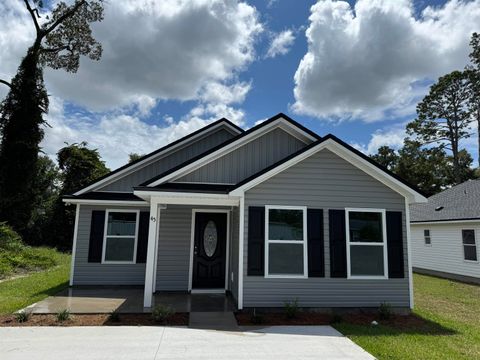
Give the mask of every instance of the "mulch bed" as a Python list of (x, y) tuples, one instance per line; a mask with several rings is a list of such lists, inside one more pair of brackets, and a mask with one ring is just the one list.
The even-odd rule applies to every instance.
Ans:
[(393, 315), (387, 320), (380, 320), (378, 314), (374, 313), (354, 313), (342, 314), (339, 318), (335, 318), (332, 314), (313, 312), (300, 312), (292, 319), (287, 318), (284, 313), (267, 313), (257, 314), (257, 318), (261, 317), (261, 323), (253, 322), (252, 314), (247, 312), (237, 312), (235, 315), (239, 326), (252, 326), (263, 325), (267, 326), (282, 325), (331, 325), (335, 320), (357, 325), (370, 325), (375, 320), (380, 324), (390, 326), (399, 329), (404, 329), (423, 328), (430, 324), (425, 320), (412, 314), (406, 315)]
[(151, 314), (119, 314), (119, 321), (113, 321), (109, 319), (109, 314), (72, 314), (70, 319), (65, 321), (59, 322), (54, 314), (32, 314), (26, 322), (19, 323), (13, 315), (0, 316), (0, 327), (27, 326), (108, 326), (184, 326), (188, 325), (189, 317), (189, 313), (177, 313), (172, 316), (164, 323), (156, 322), (152, 319)]

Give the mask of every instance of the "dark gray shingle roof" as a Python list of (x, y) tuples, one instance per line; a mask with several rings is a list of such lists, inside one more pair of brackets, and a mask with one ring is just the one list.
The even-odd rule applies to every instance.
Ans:
[(428, 203), (414, 204), (410, 206), (411, 222), (430, 221), (444, 221), (451, 220), (480, 219), (480, 180), (470, 180), (428, 198)]

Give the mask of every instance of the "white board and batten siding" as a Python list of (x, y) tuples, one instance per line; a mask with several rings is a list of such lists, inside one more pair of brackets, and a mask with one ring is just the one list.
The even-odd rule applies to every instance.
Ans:
[[(328, 150), (323, 150), (308, 158), (249, 190), (245, 194), (245, 222), (243, 303), (244, 307), (282, 307), (286, 301), (291, 301), (297, 298), (301, 307), (376, 307), (385, 301), (396, 307), (409, 307), (409, 289), (407, 245), (405, 215), (405, 199), (396, 192)], [(306, 206), (312, 208), (323, 209), (324, 219), (324, 235), (325, 277), (315, 277), (303, 279), (267, 278), (260, 276), (247, 276), (248, 232), (248, 207), (264, 205)], [(388, 279), (362, 279), (330, 278), (328, 209), (344, 209), (349, 207), (385, 209), (389, 211), (402, 211), (403, 224), (404, 278)]]
[[(447, 223), (411, 224), (412, 262), (414, 268), (423, 269), (452, 274), (470, 277), (474, 277), (480, 279), (480, 245), (480, 221), (476, 222), (454, 223)], [(474, 229), (475, 234), (477, 257), (477, 261), (468, 261), (464, 259), (464, 253), (462, 237), (462, 230), (469, 230)], [(425, 245), (424, 230), (430, 230), (431, 245)]]

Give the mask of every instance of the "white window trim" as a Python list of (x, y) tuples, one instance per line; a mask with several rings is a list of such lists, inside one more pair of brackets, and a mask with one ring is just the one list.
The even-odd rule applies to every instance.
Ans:
[[(467, 263), (478, 263), (479, 261), (479, 256), (478, 252), (477, 241), (476, 236), (477, 238), (477, 232), (475, 229), (471, 228), (462, 228), (461, 231), (462, 247), (463, 257), (463, 261)], [(477, 256), (477, 260), (469, 260), (465, 259), (465, 246), (470, 246), (475, 247), (475, 252)], [(466, 230), (472, 230), (474, 233), (474, 244), (464, 244), (463, 237), (463, 231)]]
[[(431, 229), (423, 229), (423, 234), (424, 246), (431, 247), (432, 245), (432, 240)], [(429, 235), (427, 236), (425, 235), (425, 231), (428, 230)], [(429, 241), (429, 243), (426, 242), (426, 238), (428, 237)]]
[[(308, 265), (307, 222), (307, 206), (294, 206), (272, 205), (265, 205), (265, 251), (264, 258), (265, 262), (264, 277), (267, 278), (290, 279), (294, 278), (297, 279), (304, 279), (308, 278)], [(291, 274), (269, 274), (269, 243), (294, 244), (303, 244), (303, 265), (304, 263), (303, 275)], [(303, 241), (293, 240), (269, 240), (269, 209), (288, 210), (301, 210), (303, 213)]]
[[(386, 209), (362, 208), (345, 208), (345, 216), (346, 238), (347, 267), (347, 279), (388, 279), (388, 250), (387, 243), (386, 220)], [(351, 275), (351, 270), (350, 247), (353, 243), (353, 246), (357, 245), (370, 246), (383, 246), (384, 270), (384, 276), (365, 276)], [(383, 243), (358, 242), (350, 242), (349, 215), (350, 212), (363, 212), (382, 213), (382, 233)]]
[[(138, 239), (140, 210), (120, 209), (106, 209), (105, 218), (104, 231), (102, 251), (102, 264), (136, 264), (137, 250)], [(113, 261), (105, 260), (105, 256), (106, 248), (107, 237), (126, 238), (132, 238), (132, 235), (112, 236), (107, 236), (108, 220), (109, 213), (115, 213), (117, 212), (132, 213), (136, 213), (136, 225), (135, 229), (134, 250), (133, 257), (132, 261)]]

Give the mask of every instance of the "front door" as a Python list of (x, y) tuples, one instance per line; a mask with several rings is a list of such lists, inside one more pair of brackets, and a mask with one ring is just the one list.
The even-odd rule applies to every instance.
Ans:
[(225, 289), (226, 246), (227, 234), (227, 213), (220, 213), (195, 212), (194, 245), (192, 289)]

